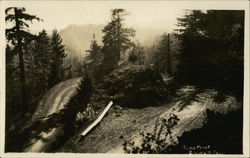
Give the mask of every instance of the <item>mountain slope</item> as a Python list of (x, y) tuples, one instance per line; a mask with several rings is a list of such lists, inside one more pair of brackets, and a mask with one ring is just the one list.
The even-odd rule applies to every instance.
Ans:
[[(103, 36), (102, 29), (106, 26), (104, 25), (89, 24), (87, 25), (70, 25), (64, 29), (62, 29), (59, 33), (61, 36), (65, 45), (66, 54), (67, 54), (69, 58), (72, 57), (83, 57), (86, 55), (85, 51), (89, 49), (90, 43), (93, 38), (93, 34), (95, 34), (95, 37), (99, 44), (103, 43), (101, 41)], [(139, 28), (134, 28), (136, 31), (136, 36), (133, 40), (139, 40), (142, 45), (151, 45), (155, 42), (155, 38), (167, 31), (167, 30), (162, 29), (148, 28), (137, 27)]]
[(85, 56), (86, 52), (85, 51), (89, 49), (90, 43), (93, 38), (93, 34), (95, 34), (96, 38), (96, 39), (100, 44), (102, 36), (102, 32), (101, 32), (104, 26), (102, 25), (97, 25), (91, 24), (89, 25), (71, 25), (60, 31), (59, 34), (61, 35), (63, 42), (65, 45), (66, 55), (67, 53), (68, 57), (81, 57)]

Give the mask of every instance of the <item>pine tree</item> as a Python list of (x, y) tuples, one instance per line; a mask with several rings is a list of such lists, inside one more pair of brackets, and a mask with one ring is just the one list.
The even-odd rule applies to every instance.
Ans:
[(171, 75), (171, 68), (170, 45), (170, 39), (169, 35), (165, 34), (164, 33), (161, 37), (161, 39), (159, 43), (158, 49), (154, 57), (154, 62), (158, 69), (162, 72), (166, 72)]
[(7, 79), (11, 79), (14, 72), (14, 61), (13, 63), (14, 56), (14, 52), (15, 54), (14, 50), (12, 50), (10, 46), (8, 45), (10, 44), (7, 44), (6, 49), (6, 77)]
[(102, 61), (103, 57), (103, 54), (101, 52), (101, 46), (99, 46), (95, 38), (95, 34), (93, 34), (93, 40), (92, 40), (90, 45), (90, 49), (86, 51), (88, 54), (88, 56), (87, 56), (85, 61), (82, 63), (81, 64), (81, 72), (86, 73), (86, 71), (87, 71), (93, 75), (92, 77), (93, 77), (92, 80), (94, 78), (96, 71), (100, 65)]
[(102, 42), (103, 42), (103, 46), (102, 51), (104, 55), (104, 58), (102, 64), (101, 73), (107, 73), (113, 70), (118, 62), (122, 53), (123, 53), (129, 48), (134, 45), (132, 41), (131, 42), (131, 37), (135, 37), (135, 30), (131, 28), (126, 28), (123, 23), (124, 19), (123, 17), (127, 14), (125, 10), (123, 9), (113, 9), (112, 12), (111, 22), (109, 22), (107, 26), (105, 26), (103, 30), (104, 36)]
[(36, 85), (36, 89), (39, 89), (40, 95), (43, 95), (49, 87), (48, 85), (48, 81), (50, 73), (51, 63), (52, 59), (51, 54), (50, 39), (45, 30), (42, 30), (38, 35), (34, 43), (34, 48), (33, 52), (34, 58), (35, 74), (34, 73), (37, 84)]
[(236, 10), (209, 10), (205, 12), (198, 10), (192, 10), (182, 18), (178, 18), (178, 26), (180, 26), (178, 37), (181, 39), (182, 51), (179, 72), (179, 78), (185, 81), (185, 82), (190, 81), (201, 86), (208, 86), (220, 89), (221, 90), (227, 90), (233, 92), (237, 95), (242, 96), (243, 89), (244, 67), (244, 18), (244, 11)]
[(36, 69), (40, 68), (36, 65), (36, 62), (37, 64), (39, 59), (37, 59), (38, 55), (35, 53), (37, 52), (35, 48), (36, 42), (36, 40), (33, 40), (27, 45), (25, 51), (26, 51), (25, 58), (26, 67), (25, 71), (26, 75), (28, 95), (29, 95), (30, 107), (30, 111), (34, 111), (39, 100), (40, 98), (41, 100), (41, 95), (43, 94), (41, 90), (37, 88), (40, 83), (38, 81), (39, 76), (38, 72), (41, 71)]
[(21, 104), (21, 111), (26, 113), (27, 109), (28, 100), (27, 95), (27, 88), (25, 74), (25, 70), (23, 46), (25, 45), (25, 39), (29, 39), (34, 38), (34, 35), (25, 30), (29, 29), (29, 25), (25, 21), (39, 20), (37, 21), (41, 20), (36, 16), (25, 13), (25, 8), (10, 7), (5, 10), (6, 15), (5, 20), (7, 22), (13, 22), (14, 26), (11, 28), (6, 29), (6, 36), (8, 41), (10, 41), (19, 57), (19, 61), (20, 77), (20, 85), (21, 99), (22, 97)]
[[(18, 110), (16, 109), (14, 110), (15, 106), (19, 100), (18, 94), (16, 93), (15, 93), (17, 89), (17, 85), (15, 81), (16, 81), (15, 71), (17, 70), (14, 63), (14, 55), (15, 51), (7, 44), (6, 49), (6, 106), (7, 104), (6, 108), (7, 114), (9, 111), (13, 111)], [(9, 106), (10, 105), (12, 106)]]
[(102, 57), (101, 50), (101, 46), (99, 46), (95, 38), (95, 34), (93, 34), (93, 40), (92, 40), (90, 45), (90, 49), (85, 52), (88, 52), (88, 56), (87, 58), (93, 62), (95, 62), (99, 61)]
[(171, 62), (171, 56), (170, 41), (170, 34), (168, 34), (167, 39), (168, 43), (167, 41), (167, 51), (166, 49), (167, 57), (167, 71), (169, 75), (172, 75), (172, 71), (171, 67), (172, 69)]
[(63, 60), (66, 56), (64, 48), (64, 46), (62, 43), (62, 39), (58, 33), (57, 30), (54, 30), (52, 34), (51, 41), (50, 39), (51, 53), (51, 57), (50, 74), (48, 82), (50, 88), (51, 87), (58, 83), (64, 79), (63, 62)]

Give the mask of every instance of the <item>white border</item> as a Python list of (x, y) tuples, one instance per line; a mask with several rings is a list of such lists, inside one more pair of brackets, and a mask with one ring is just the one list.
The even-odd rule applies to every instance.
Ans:
[[(107, 157), (111, 158), (130, 157), (132, 158), (137, 157), (143, 157), (147, 158), (156, 157), (191, 157), (250, 157), (249, 152), (249, 106), (249, 68), (249, 31), (249, 1), (74, 1), (76, 3), (80, 3), (84, 2), (91, 3), (105, 3), (105, 5), (114, 4), (122, 6), (122, 4), (127, 3), (135, 4), (138, 3), (152, 3), (152, 5), (155, 3), (172, 4), (179, 5), (183, 6), (183, 9), (228, 9), (245, 10), (245, 33), (244, 48), (245, 52), (244, 63), (244, 100), (244, 122), (243, 129), (244, 127), (243, 136), (243, 155), (199, 155), (201, 154), (189, 155), (185, 154), (181, 155), (164, 155), (160, 154), (150, 155), (142, 155), (120, 154), (84, 154), (62, 153), (49, 154), (41, 153), (4, 153), (4, 145), (5, 137), (4, 139), (5, 127), (5, 54), (5, 33), (3, 24), (5, 24), (4, 13), (5, 4), (10, 2), (14, 4), (20, 5), (24, 2), (27, 3), (39, 3), (41, 2), (48, 3), (52, 1), (0, 1), (0, 38), (0, 85), (1, 89), (0, 94), (0, 141), (0, 157), (13, 158), (40, 157), (38, 158), (53, 157), (90, 157), (90, 158), (97, 157)], [(74, 2), (72, 1), (56, 1), (59, 3), (69, 3)]]
[(2, 2), (0, 0), (0, 27), (0, 48), (0, 75), (0, 96), (0, 157), (1, 157), (4, 151), (4, 145), (5, 139), (4, 135), (5, 131), (5, 31), (4, 26), (1, 25), (5, 23), (5, 16), (1, 16), (6, 14), (3, 8)]

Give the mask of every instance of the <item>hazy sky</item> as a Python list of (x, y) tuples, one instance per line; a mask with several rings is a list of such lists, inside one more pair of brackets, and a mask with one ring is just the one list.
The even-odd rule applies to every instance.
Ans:
[(2, 7), (5, 8), (9, 6), (21, 6), (26, 8), (28, 13), (34, 14), (43, 19), (44, 21), (39, 23), (35, 22), (29, 26), (31, 26), (30, 30), (35, 31), (39, 31), (42, 29), (51, 30), (55, 28), (60, 30), (66, 27), (71, 24), (75, 24), (79, 25), (86, 24), (106, 24), (110, 19), (110, 10), (116, 8), (124, 8), (131, 14), (125, 17), (127, 25), (132, 26), (136, 28), (140, 27), (149, 28), (157, 28), (161, 29), (172, 30), (177, 22), (176, 18), (183, 15), (183, 9), (201, 9), (208, 8), (212, 9), (223, 8), (234, 8), (240, 7), (245, 4), (230, 2), (222, 1), (218, 2), (210, 1), (204, 1), (206, 2), (198, 1), (154, 1), (2, 1), (3, 4)]

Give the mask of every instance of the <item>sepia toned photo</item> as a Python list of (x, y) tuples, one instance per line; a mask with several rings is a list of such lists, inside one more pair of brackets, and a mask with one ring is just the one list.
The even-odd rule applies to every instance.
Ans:
[(218, 2), (207, 1), (207, 6), (202, 1), (154, 1), (1, 1), (1, 10), (4, 14), (1, 23), (4, 35), (1, 44), (5, 53), (1, 53), (1, 72), (4, 83), (1, 87), (1, 97), (4, 96), (1, 117), (2, 155), (16, 153), (26, 154), (43, 153), (49, 154), (53, 153), (68, 154), (78, 153), (85, 154), (121, 154), (125, 157), (131, 154), (157, 154), (168, 155), (185, 154), (219, 156), (249, 156), (249, 71), (249, 8), (245, 7), (249, 2), (235, 2), (219, 1), (217, 5), (210, 5)]

